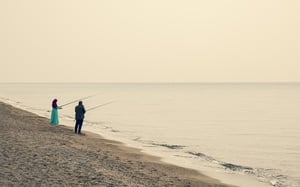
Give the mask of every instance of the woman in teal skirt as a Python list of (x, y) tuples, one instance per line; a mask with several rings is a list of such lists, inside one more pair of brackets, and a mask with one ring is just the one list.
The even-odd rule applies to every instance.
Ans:
[(53, 125), (57, 125), (59, 124), (58, 113), (58, 109), (62, 109), (59, 107), (58, 107), (57, 103), (57, 99), (54, 99), (52, 103), (52, 108), (51, 119), (50, 123)]

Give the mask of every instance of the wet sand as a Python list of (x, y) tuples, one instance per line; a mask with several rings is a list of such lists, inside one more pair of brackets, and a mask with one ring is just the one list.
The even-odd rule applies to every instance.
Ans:
[(0, 141), (1, 150), (0, 157), (0, 186), (143, 186), (147, 187), (156, 186), (188, 186), (211, 187), (229, 187), (212, 178), (205, 176), (196, 171), (161, 162), (159, 158), (141, 153), (140, 150), (128, 147), (121, 143), (103, 138), (97, 134), (89, 133), (82, 135), (75, 134), (72, 129), (63, 125), (53, 126), (49, 124), (49, 119), (31, 113), (0, 102), (0, 132), (1, 136)]

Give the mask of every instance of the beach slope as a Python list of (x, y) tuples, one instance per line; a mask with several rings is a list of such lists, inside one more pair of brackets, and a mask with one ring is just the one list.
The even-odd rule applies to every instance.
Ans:
[(211, 187), (224, 187), (230, 185), (225, 185), (216, 180), (203, 175), (195, 171), (161, 162), (159, 158), (141, 153), (140, 150), (128, 147), (119, 142), (105, 139), (98, 135), (92, 133), (88, 133), (84, 136), (75, 134), (72, 129), (62, 125), (56, 126), (51, 126), (48, 119), (0, 102), (0, 146), (1, 150), (0, 157), (0, 186), (108, 186), (188, 186)]

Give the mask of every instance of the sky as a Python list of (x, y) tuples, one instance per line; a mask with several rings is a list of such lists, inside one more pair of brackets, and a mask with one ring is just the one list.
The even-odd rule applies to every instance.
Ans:
[(0, 82), (291, 82), (300, 82), (300, 0), (295, 0), (123, 0), (28, 0), (24, 1), (16, 0), (0, 0)]

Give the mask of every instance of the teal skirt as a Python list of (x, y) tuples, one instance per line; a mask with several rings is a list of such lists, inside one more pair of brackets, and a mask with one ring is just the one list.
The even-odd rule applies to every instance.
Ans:
[(58, 109), (56, 108), (52, 108), (51, 119), (50, 123), (54, 125), (58, 125), (59, 124), (58, 115)]

